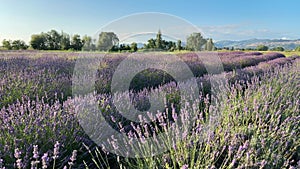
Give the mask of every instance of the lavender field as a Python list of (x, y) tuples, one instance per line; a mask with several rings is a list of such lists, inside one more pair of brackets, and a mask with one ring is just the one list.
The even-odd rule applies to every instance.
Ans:
[[(135, 168), (254, 168), (300, 168), (300, 56), (287, 57), (279, 53), (239, 52), (212, 52), (178, 53), (177, 56), (186, 63), (192, 72), (199, 90), (194, 93), (190, 100), (182, 96), (179, 87), (183, 84), (193, 83), (191, 79), (178, 82), (169, 74), (156, 69), (148, 69), (137, 74), (131, 82), (128, 91), (118, 94), (116, 100), (122, 100), (127, 94), (136, 109), (145, 111), (149, 110), (149, 94), (158, 92), (164, 101), (164, 110), (156, 112), (154, 117), (149, 115), (150, 122), (141, 117), (138, 123), (121, 116), (114, 104), (111, 88), (114, 73), (119, 65), (128, 57), (129, 53), (104, 54), (98, 53), (69, 52), (15, 51), (1, 51), (0, 59), (0, 169), (19, 168)], [(140, 158), (125, 157), (111, 153), (107, 149), (112, 149), (117, 152), (124, 148), (116, 144), (121, 141), (110, 135), (106, 146), (95, 143), (92, 135), (84, 130), (79, 119), (86, 116), (84, 108), (85, 104), (96, 100), (98, 111), (104, 116), (105, 120), (114, 130), (129, 137), (127, 146), (128, 154), (136, 151), (151, 155), (154, 147), (165, 146), (167, 151), (148, 157)], [(100, 56), (104, 59), (96, 66), (97, 73), (93, 91), (83, 95), (74, 95), (74, 70), (79, 57), (92, 60)], [(202, 60), (216, 54), (220, 59), (224, 70), (220, 74), (208, 72)], [(218, 86), (217, 92), (212, 92), (211, 78), (224, 77), (225, 83)], [(129, 143), (131, 139), (141, 140), (138, 146)], [(163, 140), (155, 140), (160, 133), (166, 133)], [(143, 142), (147, 138), (154, 138), (154, 143)], [(211, 116), (218, 115), (211, 127)], [(164, 58), (164, 53), (151, 53)], [(107, 135), (106, 131), (97, 131), (103, 136)], [(98, 120), (95, 116), (91, 123)], [(77, 91), (85, 90), (76, 88)]]

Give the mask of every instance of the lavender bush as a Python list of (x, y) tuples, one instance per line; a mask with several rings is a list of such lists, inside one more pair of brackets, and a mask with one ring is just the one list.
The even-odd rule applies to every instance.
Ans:
[(14, 103), (23, 96), (27, 96), (31, 99), (35, 99), (37, 97), (47, 96), (47, 98), (54, 100), (55, 95), (57, 95), (59, 99), (64, 100), (71, 95), (71, 78), (73, 70), (74, 65), (74, 61), (52, 55), (48, 55), (41, 57), (36, 57), (32, 58), (23, 56), (6, 56), (0, 59), (0, 107), (6, 106), (6, 105)]
[[(178, 126), (173, 125), (173, 121), (180, 120), (176, 118), (176, 110), (170, 109), (158, 114), (159, 123), (152, 126), (130, 124), (134, 132), (129, 131), (128, 133), (131, 137), (138, 138), (147, 137), (143, 134), (154, 137), (157, 132), (165, 132), (169, 130), (173, 131), (177, 138), (182, 138), (178, 136), (184, 134), (183, 140), (168, 140), (168, 135), (163, 143), (156, 143), (159, 145), (167, 145), (168, 151), (163, 154), (152, 157), (142, 159), (138, 158), (136, 159), (117, 157), (118, 161), (120, 167), (125, 166), (132, 168), (295, 168), (299, 167), (300, 161), (300, 144), (299, 140), (300, 132), (299, 127), (300, 109), (299, 105), (300, 101), (299, 71), (299, 59), (292, 65), (287, 65), (283, 67), (277, 67), (272, 71), (267, 71), (259, 77), (254, 76), (243, 83), (239, 82), (224, 86), (223, 90), (227, 96), (223, 100), (216, 105), (211, 105), (208, 98), (203, 96), (193, 102), (197, 105), (202, 102), (203, 109), (198, 112), (199, 116), (192, 130), (182, 133), (178, 133)], [(217, 122), (210, 130), (205, 130), (206, 117), (215, 111), (221, 112)], [(172, 121), (168, 117), (168, 112), (172, 114)], [(121, 125), (120, 132), (124, 132), (124, 128)], [(150, 144), (148, 149), (142, 151), (151, 151)], [(112, 144), (119, 141), (112, 139)], [(117, 150), (119, 146), (112, 146)], [(243, 87), (247, 84), (247, 90)], [(185, 113), (183, 109), (180, 113)], [(148, 133), (150, 127), (151, 134)], [(158, 126), (165, 126), (161, 128)]]
[[(300, 61), (298, 56), (287, 58), (279, 54), (245, 53), (241, 52), (227, 53), (219, 53), (220, 57), (228, 72), (221, 74), (227, 77), (229, 83), (222, 87), (220, 95), (210, 95), (210, 88), (209, 79), (216, 75), (207, 75), (202, 62), (195, 54), (183, 54), (179, 56), (192, 68), (194, 74), (198, 76), (197, 80), (200, 90), (199, 97), (193, 101), (179, 105), (180, 99), (185, 99), (180, 96), (177, 83), (167, 76), (164, 82), (155, 82), (154, 88), (139, 88), (140, 90), (128, 92), (136, 108), (140, 110), (146, 110), (149, 105), (148, 95), (153, 91), (165, 92), (165, 110), (157, 113), (157, 119), (148, 124), (142, 117), (140, 122), (131, 122), (120, 115), (113, 105), (109, 91), (111, 78), (117, 66), (126, 56), (122, 54), (109, 55), (99, 66), (96, 85), (98, 105), (108, 123), (116, 130), (126, 134), (131, 138), (145, 139), (171, 130), (175, 139), (170, 139), (168, 134), (163, 142), (156, 142), (156, 146), (165, 145), (168, 149), (162, 154), (146, 158), (125, 158), (111, 154), (107, 151), (108, 147), (96, 146), (79, 125), (77, 117), (76, 105), (84, 96), (71, 98), (71, 90), (72, 74), (78, 53), (8, 52), (1, 52), (0, 57), (0, 125), (0, 168), (128, 168), (300, 168), (299, 120), (300, 116), (299, 68)], [(165, 74), (151, 70), (139, 75), (137, 79), (150, 78), (159, 79)], [(219, 113), (220, 117), (212, 128), (207, 129), (210, 114)], [(198, 115), (195, 123), (189, 124), (187, 120), (178, 118), (180, 113), (184, 117), (188, 117), (190, 113)], [(112, 136), (110, 147), (118, 150), (117, 141)], [(142, 151), (129, 143), (128, 147), (135, 151)], [(143, 151), (150, 152), (153, 145), (148, 145)], [(88, 53), (86, 57), (97, 56), (97, 53)], [(213, 103), (214, 98), (221, 98), (218, 103)], [(182, 121), (182, 126), (175, 125), (177, 121)], [(145, 84), (132, 84), (139, 87)], [(183, 127), (185, 132), (179, 132)]]

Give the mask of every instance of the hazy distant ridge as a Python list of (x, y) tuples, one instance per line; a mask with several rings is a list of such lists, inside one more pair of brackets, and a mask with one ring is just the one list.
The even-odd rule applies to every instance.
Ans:
[(248, 40), (235, 41), (229, 40), (224, 40), (215, 42), (216, 47), (221, 48), (225, 47), (244, 48), (255, 48), (259, 45), (264, 45), (269, 47), (270, 48), (276, 47), (280, 46), (285, 48), (286, 49), (290, 50), (295, 48), (298, 46), (300, 46), (300, 39), (295, 40), (277, 39), (250, 39)]

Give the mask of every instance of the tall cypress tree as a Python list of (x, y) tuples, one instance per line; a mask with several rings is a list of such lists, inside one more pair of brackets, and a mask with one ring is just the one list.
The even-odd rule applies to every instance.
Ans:
[(205, 46), (205, 50), (209, 51), (213, 51), (215, 47), (214, 48), (214, 44), (211, 38), (207, 41), (207, 42)]
[(162, 35), (160, 29), (159, 30), (156, 37), (156, 44), (155, 44), (157, 49), (162, 49)]

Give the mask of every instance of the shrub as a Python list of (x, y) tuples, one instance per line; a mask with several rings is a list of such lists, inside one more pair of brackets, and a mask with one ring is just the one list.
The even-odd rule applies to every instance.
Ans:
[(256, 50), (261, 51), (267, 51), (269, 48), (267, 46), (263, 45), (258, 45), (256, 49)]

